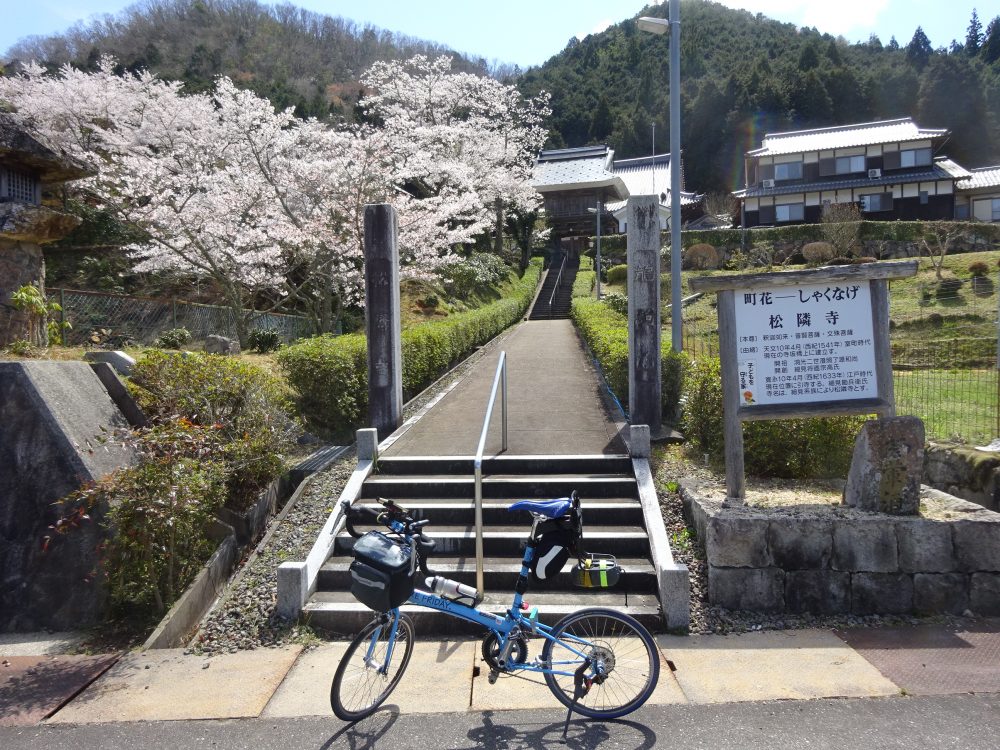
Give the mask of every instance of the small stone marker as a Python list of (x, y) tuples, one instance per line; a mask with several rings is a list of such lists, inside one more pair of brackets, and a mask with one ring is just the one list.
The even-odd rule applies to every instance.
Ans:
[(925, 432), (923, 422), (917, 417), (904, 416), (866, 421), (857, 437), (850, 470), (844, 492), (844, 504), (863, 510), (899, 515), (916, 515), (919, 510), (921, 477), (923, 473)]
[(629, 416), (631, 424), (648, 425), (650, 436), (655, 440), (662, 431), (661, 375), (660, 258), (658, 199), (654, 196), (630, 196), (627, 203), (628, 227), (627, 231), (629, 388)]
[(364, 243), (369, 423), (378, 431), (379, 438), (383, 439), (397, 429), (402, 421), (402, 373), (399, 262), (397, 241), (398, 227), (395, 209), (389, 204), (373, 204), (365, 206), (365, 228)]

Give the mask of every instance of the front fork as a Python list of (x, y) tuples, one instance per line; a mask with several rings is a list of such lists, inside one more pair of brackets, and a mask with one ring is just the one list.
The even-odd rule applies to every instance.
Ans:
[[(398, 631), (400, 614), (398, 608), (379, 615), (379, 625), (373, 632), (368, 645), (364, 660), (365, 666), (376, 671), (384, 677), (388, 672), (388, 667), (391, 662)], [(385, 627), (390, 627), (385, 656), (380, 660), (375, 657), (376, 646)]]

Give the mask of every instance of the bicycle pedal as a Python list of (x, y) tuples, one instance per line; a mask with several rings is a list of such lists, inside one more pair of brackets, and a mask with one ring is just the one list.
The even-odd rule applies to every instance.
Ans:
[(498, 679), (499, 675), (499, 671), (491, 668), (488, 678), (488, 682), (492, 685), (496, 683)]

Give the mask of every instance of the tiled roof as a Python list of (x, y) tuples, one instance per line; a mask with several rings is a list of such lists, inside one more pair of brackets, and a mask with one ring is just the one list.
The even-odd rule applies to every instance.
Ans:
[(628, 196), (628, 191), (622, 180), (611, 171), (613, 160), (613, 151), (605, 146), (542, 151), (537, 159), (534, 168), (532, 185), (541, 192), (587, 187), (612, 187), (620, 197)]
[(947, 157), (935, 157), (934, 164), (940, 167), (952, 177), (958, 179), (969, 177), (971, 173), (963, 167)]
[(761, 147), (748, 152), (748, 156), (764, 156), (835, 149), (942, 137), (948, 133), (947, 129), (934, 130), (921, 128), (910, 118), (899, 119), (807, 130), (780, 133), (766, 134)]
[[(661, 206), (670, 206), (671, 160), (670, 154), (661, 154), (654, 156), (615, 160), (613, 164), (614, 174), (621, 177), (627, 186), (629, 195), (655, 195), (659, 197)], [(698, 197), (692, 193), (681, 192), (681, 204), (686, 205), (697, 202)], [(614, 213), (625, 207), (626, 201), (609, 202), (606, 207), (609, 212)]]
[(973, 169), (969, 174), (967, 178), (961, 180), (956, 183), (956, 187), (961, 190), (970, 190), (996, 188), (1000, 186), (1000, 165), (996, 166)]
[(929, 170), (918, 172), (912, 172), (872, 179), (864, 177), (853, 179), (782, 185), (772, 188), (752, 187), (733, 192), (736, 198), (758, 197), (841, 189), (847, 189), (863, 187), (874, 187), (955, 178), (936, 161)]

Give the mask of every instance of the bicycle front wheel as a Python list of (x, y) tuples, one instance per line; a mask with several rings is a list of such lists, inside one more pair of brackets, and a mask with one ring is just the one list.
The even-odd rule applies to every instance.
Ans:
[[(352, 641), (342, 659), (333, 679), (330, 698), (334, 715), (345, 721), (354, 722), (369, 716), (382, 704), (395, 688), (407, 667), (414, 643), (414, 631), (411, 619), (400, 614), (391, 657), (387, 660), (392, 621), (381, 622), (381, 618), (376, 618)], [(372, 646), (370, 659), (368, 646)]]
[(649, 698), (658, 680), (660, 661), (659, 652), (649, 632), (634, 618), (611, 609), (589, 608), (568, 615), (556, 624), (551, 634), (556, 640), (547, 640), (542, 651), (542, 658), (553, 670), (569, 674), (545, 673), (546, 683), (557, 699), (568, 708), (572, 705), (574, 696), (574, 674), (586, 657), (593, 661), (587, 675), (594, 675), (595, 665), (601, 672), (585, 696), (581, 697), (572, 709), (591, 718), (611, 719), (625, 715), (637, 709)]

